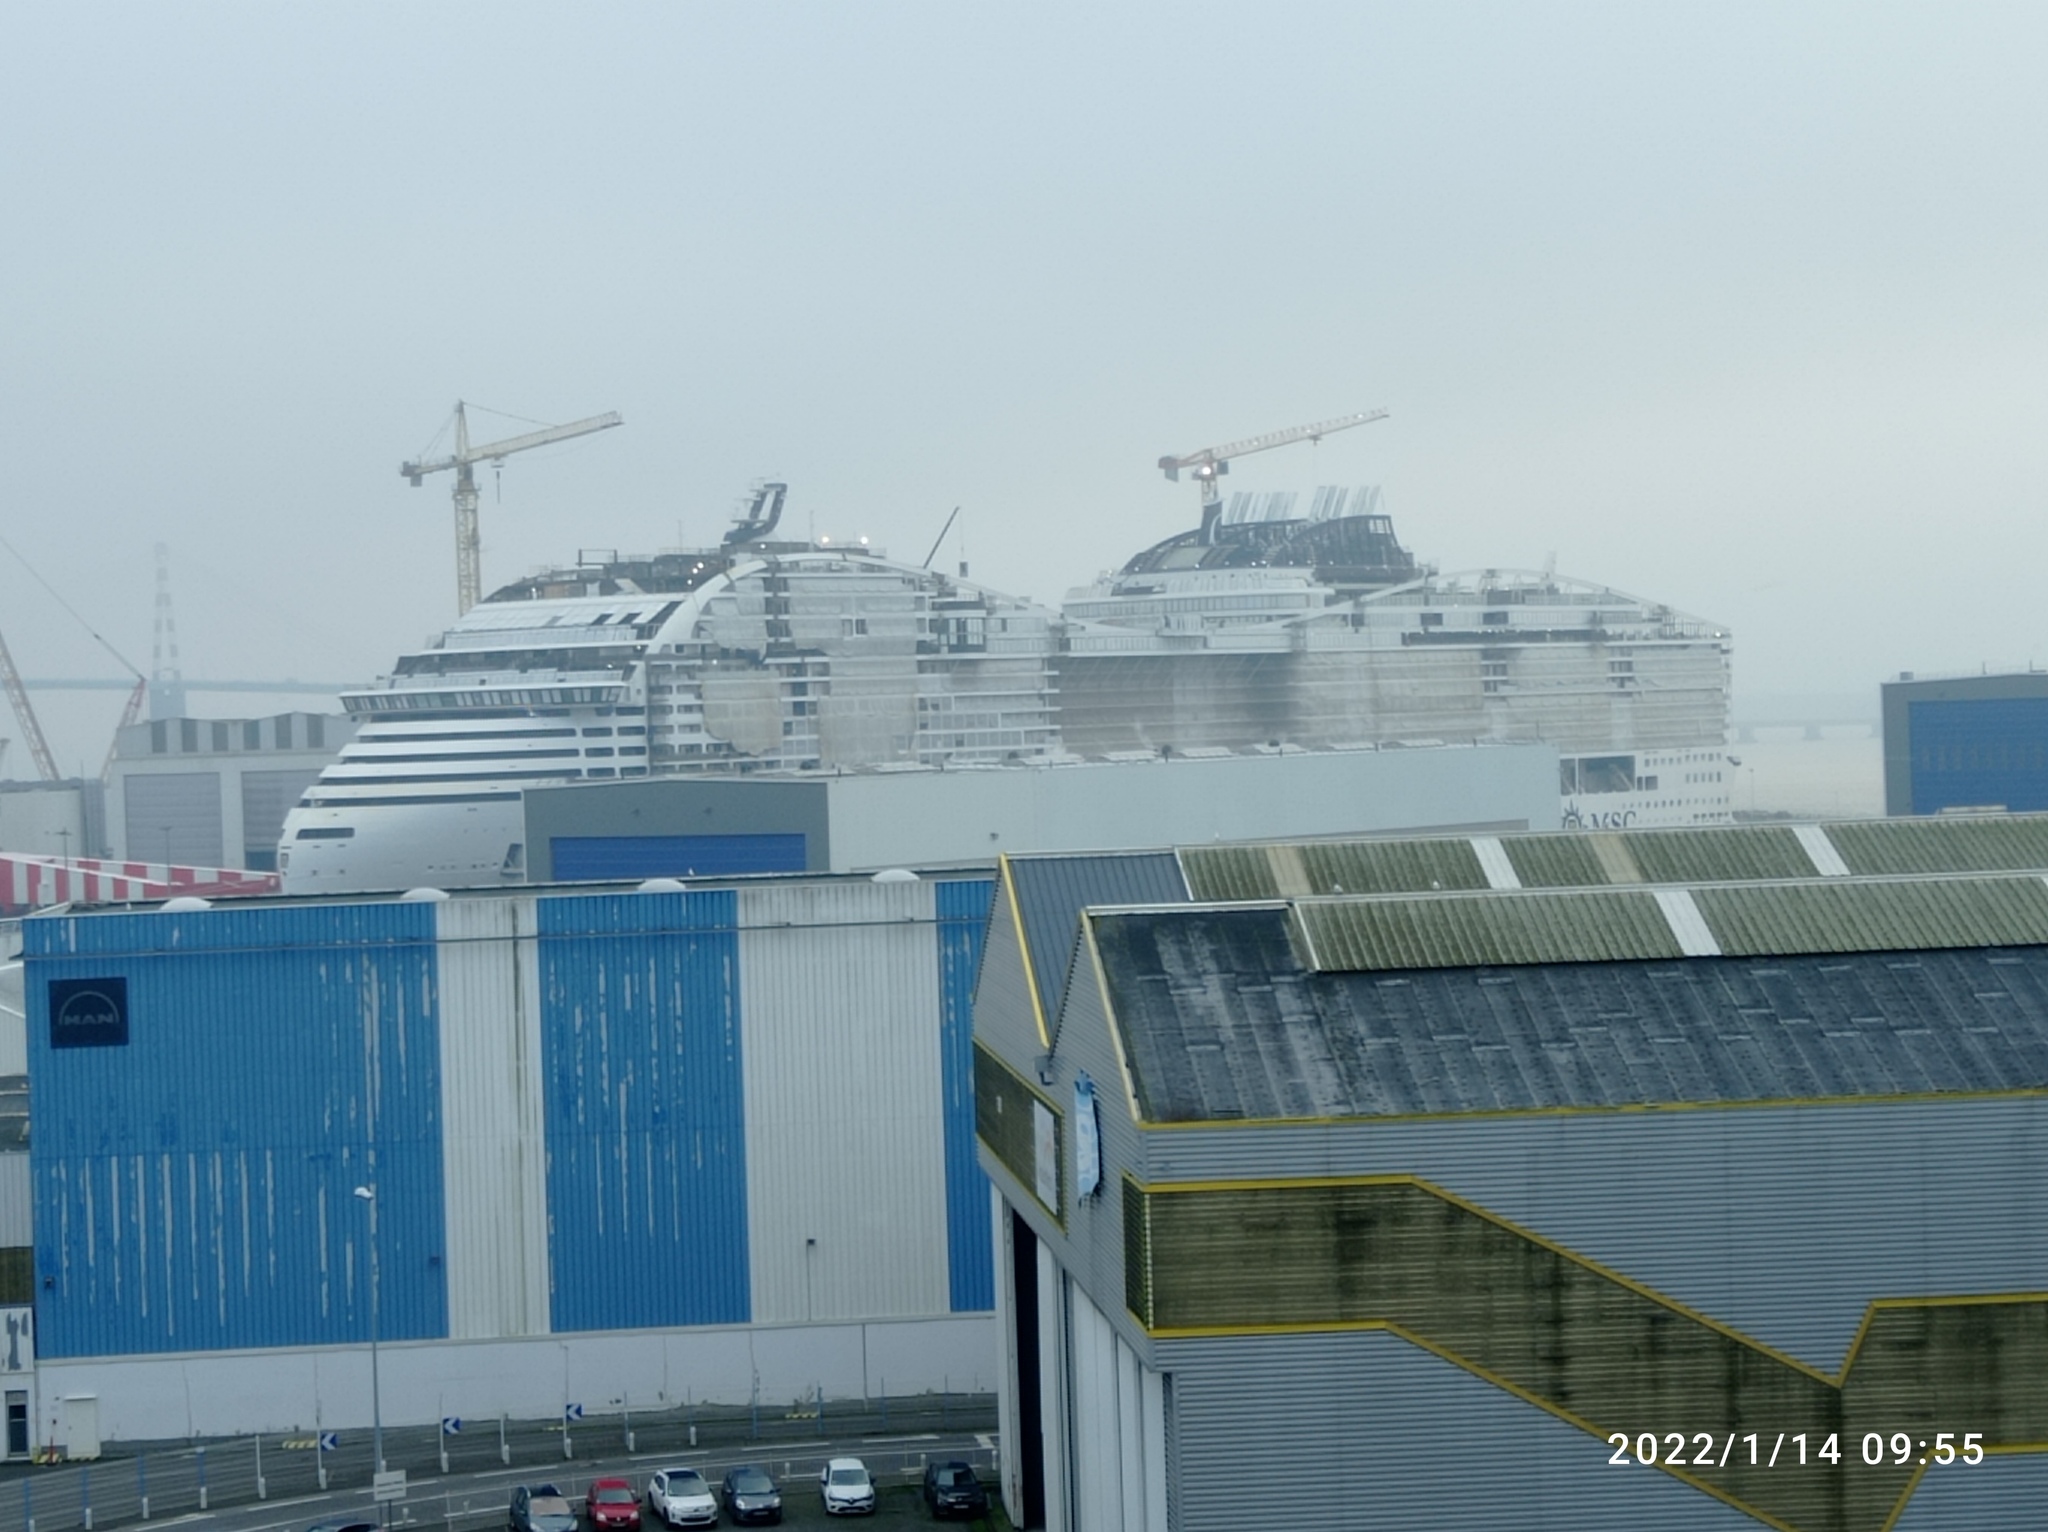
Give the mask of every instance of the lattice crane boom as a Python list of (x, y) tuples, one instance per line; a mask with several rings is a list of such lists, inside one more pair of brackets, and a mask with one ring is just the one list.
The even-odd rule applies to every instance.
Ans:
[(0, 677), (42, 781), (60, 781), (60, 775), (46, 739), (31, 705), (24, 685), (5, 643), (4, 636), (0, 636)]
[(458, 401), (455, 408), (455, 452), (434, 461), (414, 460), (402, 464), (399, 472), (418, 488), (427, 474), (453, 469), (456, 475), (453, 493), (458, 587), (458, 615), (465, 613), (481, 599), (481, 569), (477, 490), (473, 468), (481, 461), (499, 461), (514, 453), (578, 437), (623, 424), (620, 414), (612, 412), (475, 446), (469, 443), (465, 402)]
[(1221, 498), (1215, 480), (1229, 471), (1230, 459), (1302, 441), (1316, 441), (1333, 433), (1389, 417), (1389, 409), (1381, 408), (1296, 427), (1288, 428), (1179, 456), (1160, 457), (1157, 465), (1169, 480), (1177, 482), (1183, 470), (1192, 474), (1199, 486), (1202, 499), (1202, 533), (1205, 541), (1212, 541), (1221, 517)]

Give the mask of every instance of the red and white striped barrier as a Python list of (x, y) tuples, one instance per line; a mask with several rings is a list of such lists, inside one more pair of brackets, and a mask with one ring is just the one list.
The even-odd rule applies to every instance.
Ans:
[(0, 912), (14, 914), (65, 902), (92, 904), (158, 900), (178, 895), (213, 896), (246, 896), (278, 893), (282, 883), (276, 873), (138, 862), (116, 862), (90, 858), (67, 858), (0, 852)]

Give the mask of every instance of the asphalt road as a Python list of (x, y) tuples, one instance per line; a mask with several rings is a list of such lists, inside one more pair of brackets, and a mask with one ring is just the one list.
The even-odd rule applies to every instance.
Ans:
[[(824, 1524), (813, 1481), (827, 1456), (861, 1456), (885, 1488), (874, 1524), (925, 1519), (917, 1484), (930, 1457), (965, 1457), (992, 1478), (994, 1402), (987, 1396), (891, 1402), (886, 1421), (879, 1407), (837, 1409), (828, 1402), (823, 1423), (811, 1415), (726, 1410), (635, 1416), (628, 1451), (625, 1422), (616, 1417), (572, 1423), (565, 1459), (561, 1429), (553, 1424), (507, 1423), (502, 1462), (497, 1422), (465, 1422), (461, 1434), (446, 1438), (449, 1472), (440, 1473), (440, 1439), (432, 1427), (386, 1430), (385, 1463), (408, 1474), (408, 1498), (392, 1506), (388, 1520), (396, 1526), (447, 1526), (470, 1532), (503, 1526), (513, 1484), (551, 1482), (576, 1499), (592, 1477), (621, 1474), (641, 1488), (655, 1468), (688, 1463), (715, 1480), (735, 1463), (758, 1462), (783, 1484), (788, 1525)], [(216, 1528), (223, 1532), (294, 1532), (322, 1519), (373, 1519), (370, 1432), (343, 1432), (338, 1450), (323, 1454), (294, 1444), (307, 1438), (262, 1438), (264, 1499), (257, 1498), (255, 1438), (216, 1441), (199, 1450), (179, 1444), (123, 1444), (121, 1458), (22, 1472), (0, 1481), (0, 1532), (59, 1532), (142, 1524), (145, 1494), (149, 1525)], [(320, 1467), (326, 1467), (327, 1489), (318, 1487)]]

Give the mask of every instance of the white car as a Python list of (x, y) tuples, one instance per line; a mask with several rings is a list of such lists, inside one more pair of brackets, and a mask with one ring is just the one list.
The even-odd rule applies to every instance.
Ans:
[(821, 1470), (819, 1482), (824, 1508), (827, 1514), (872, 1514), (876, 1508), (876, 1494), (874, 1482), (863, 1462), (856, 1458), (833, 1458)]
[(673, 1527), (716, 1526), (718, 1521), (718, 1504), (714, 1488), (696, 1468), (675, 1467), (657, 1471), (650, 1479), (647, 1492), (647, 1504), (652, 1515)]

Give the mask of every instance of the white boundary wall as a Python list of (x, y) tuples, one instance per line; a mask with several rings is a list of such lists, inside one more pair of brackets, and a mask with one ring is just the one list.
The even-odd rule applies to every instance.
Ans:
[[(430, 1424), (444, 1416), (554, 1420), (562, 1410), (564, 1390), (592, 1415), (660, 1410), (689, 1404), (744, 1405), (752, 1398), (757, 1372), (760, 1400), (784, 1406), (821, 1388), (827, 1401), (936, 1392), (991, 1392), (996, 1375), (994, 1318), (986, 1313), (915, 1320), (836, 1325), (760, 1325), (540, 1337), (513, 1340), (388, 1343), (380, 1348), (382, 1414), (386, 1425)], [(38, 1387), (45, 1400), (97, 1394), (102, 1438), (124, 1440), (303, 1431), (368, 1428), (372, 1414), (369, 1349), (364, 1347), (281, 1349), (93, 1360), (38, 1361)]]

